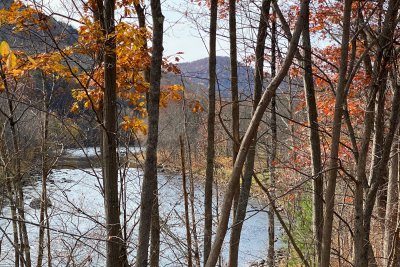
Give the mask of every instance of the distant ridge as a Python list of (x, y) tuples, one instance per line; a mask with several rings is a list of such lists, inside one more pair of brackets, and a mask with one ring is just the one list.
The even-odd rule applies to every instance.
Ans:
[[(201, 87), (204, 94), (207, 94), (208, 84), (208, 58), (204, 58), (202, 59), (179, 64), (182, 74), (189, 83), (198, 85), (198, 87)], [(221, 97), (226, 98), (230, 98), (231, 94), (231, 90), (230, 57), (217, 56), (217, 62), (216, 73), (219, 87), (216, 88), (220, 90)], [(240, 99), (251, 99), (254, 86), (254, 69), (250, 66), (248, 66), (238, 61), (238, 83)], [(287, 81), (284, 80), (276, 93), (286, 93), (289, 91)], [(266, 87), (271, 77), (267, 74), (264, 80), (264, 86)], [(296, 88), (292, 93), (297, 93)]]
[[(184, 63), (179, 64), (179, 68), (181, 69), (182, 73), (186, 80), (192, 83), (200, 85), (206, 89), (208, 88), (208, 73), (209, 69), (208, 64), (208, 58), (203, 58), (195, 61)], [(230, 57), (217, 56), (217, 64), (216, 71), (218, 83), (218, 88), (222, 97), (230, 97), (231, 84), (230, 73)], [(253, 68), (245, 65), (239, 62), (238, 67), (238, 85), (240, 94), (242, 94), (242, 98), (248, 97), (251, 94), (254, 83), (254, 72)]]

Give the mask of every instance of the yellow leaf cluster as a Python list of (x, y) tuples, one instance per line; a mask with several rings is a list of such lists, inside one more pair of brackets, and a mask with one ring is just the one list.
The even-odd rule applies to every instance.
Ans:
[[(21, 69), (17, 69), (17, 65), (19, 65), (18, 59), (14, 52), (11, 50), (7, 42), (3, 40), (0, 44), (0, 62), (2, 77), (4, 80), (7, 75), (12, 75), (13, 77), (17, 77), (24, 73), (25, 72)], [(2, 85), (0, 86), (0, 90), (4, 89), (4, 81), (2, 81)]]
[(76, 89), (72, 91), (72, 95), (75, 100), (76, 100), (71, 108), (71, 112), (77, 112), (79, 108), (79, 103), (82, 103), (84, 108), (87, 109), (91, 108), (95, 110), (98, 110), (102, 108), (103, 91), (98, 89), (93, 89), (89, 90), (85, 89)]
[[(117, 72), (117, 94), (119, 98), (126, 102), (143, 117), (146, 115), (145, 102), (145, 94), (149, 88), (149, 84), (145, 81), (144, 72), (150, 64), (150, 57), (149, 52), (145, 47), (145, 41), (149, 37), (149, 33), (145, 30), (131, 24), (121, 22), (116, 25), (116, 32), (114, 37), (116, 38)], [(102, 97), (104, 78), (104, 68), (103, 64), (99, 64), (91, 73), (84, 72), (80, 73), (79, 78), (80, 83), (85, 85), (87, 88), (79, 93), (76, 92), (72, 94), (76, 101), (83, 103), (83, 107), (88, 108), (93, 108), (91, 103), (95, 103), (95, 108), (101, 107), (100, 102), (100, 97)], [(106, 39), (99, 24), (87, 19), (82, 19), (84, 24), (79, 31), (79, 44), (74, 49), (76, 53), (84, 54), (96, 59), (97, 56), (103, 54), (104, 43)], [(77, 106), (72, 107), (74, 111)]]
[(0, 45), (0, 54), (2, 58), (6, 58), (8, 56), (10, 52), (10, 48), (7, 42), (6, 41), (2, 41)]
[(74, 102), (71, 107), (70, 110), (72, 113), (77, 113), (79, 109), (79, 103), (78, 102)]
[(104, 44), (105, 38), (99, 23), (91, 20), (89, 16), (81, 19), (82, 26), (79, 27), (79, 33), (78, 44), (75, 49), (77, 53), (89, 55), (95, 57), (97, 53), (101, 50)]
[(38, 10), (34, 8), (27, 6), (23, 5), (22, 1), (17, 0), (12, 3), (9, 9), (0, 9), (0, 24), (3, 25), (7, 24), (8, 25), (12, 25), (15, 32), (25, 31), (30, 28), (48, 29), (50, 21), (47, 16)]
[(160, 98), (160, 106), (165, 108), (166, 107), (167, 107), (168, 102), (172, 100), (173, 101), (180, 101), (182, 98), (182, 93), (184, 89), (183, 86), (176, 84), (173, 85), (163, 86), (161, 91)]
[(137, 133), (139, 132), (143, 134), (147, 134), (148, 129), (147, 125), (144, 120), (134, 117), (125, 116), (123, 117), (123, 121), (121, 124), (122, 129), (126, 131), (130, 130)]

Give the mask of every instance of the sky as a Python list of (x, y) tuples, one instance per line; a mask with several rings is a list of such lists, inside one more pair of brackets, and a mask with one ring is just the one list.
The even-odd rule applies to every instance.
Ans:
[[(207, 33), (200, 27), (208, 27), (208, 16), (203, 14), (209, 14), (205, 7), (200, 7), (188, 0), (166, 0), (162, 2), (163, 13), (165, 17), (164, 30), (165, 28), (164, 39), (164, 56), (175, 58), (177, 52), (184, 52), (179, 55), (181, 62), (188, 62), (208, 57), (208, 49), (207, 51), (208, 42)], [(76, 7), (72, 6), (73, 0), (35, 0), (47, 8), (46, 13), (57, 13), (67, 17), (71, 16), (77, 18), (79, 17)], [(217, 55), (224, 56), (228, 56), (228, 43), (220, 40), (217, 45)], [(62, 16), (55, 15), (55, 19), (67, 22)], [(78, 28), (78, 23), (69, 21), (69, 23)], [(151, 23), (150, 15), (147, 22)], [(186, 16), (187, 13), (190, 17)]]

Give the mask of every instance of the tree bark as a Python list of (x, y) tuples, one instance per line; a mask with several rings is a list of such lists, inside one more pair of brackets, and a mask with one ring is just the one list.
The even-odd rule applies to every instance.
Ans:
[(24, 266), (31, 267), (31, 258), (30, 251), (29, 238), (25, 221), (24, 196), (22, 185), (22, 176), (21, 163), (22, 151), (20, 150), (20, 146), (18, 134), (18, 129), (16, 120), (15, 115), (15, 109), (11, 93), (3, 70), (2, 68), (1, 75), (5, 89), (9, 111), (8, 121), (10, 125), (11, 135), (15, 157), (13, 162), (13, 166), (15, 170), (14, 175), (13, 184), (15, 195), (15, 203), (16, 207), (19, 231), (20, 250), (19, 252), (20, 256), (25, 255), (25, 259), (22, 257), (20, 258), (21, 262), (21, 266), (26, 265)]
[(118, 172), (117, 149), (117, 114), (116, 91), (116, 39), (114, 35), (115, 31), (115, 22), (114, 18), (115, 0), (104, 0), (104, 28), (106, 36), (104, 56), (104, 87), (103, 110), (103, 139), (102, 143), (103, 147), (103, 171), (105, 202), (106, 225), (107, 233), (107, 246), (106, 263), (107, 267), (118, 266), (123, 266), (127, 265), (125, 245), (122, 241), (122, 235), (120, 221), (120, 210), (118, 196)]
[(211, 14), (210, 21), (209, 62), (209, 84), (208, 97), (209, 99), (207, 129), (207, 163), (206, 167), (205, 190), (204, 205), (205, 209), (204, 238), (204, 262), (206, 262), (210, 253), (212, 238), (212, 223), (213, 219), (212, 210), (212, 190), (214, 174), (215, 146), (215, 99), (216, 77), (216, 40), (217, 20), (218, 0), (211, 0), (211, 5), (210, 10)]
[[(398, 87), (395, 87), (394, 96), (392, 100), (392, 111), (390, 117), (389, 129), (384, 139), (381, 157), (378, 164), (374, 159), (375, 165), (370, 176), (370, 183), (369, 187), (365, 176), (365, 171), (360, 173), (360, 180), (361, 178), (365, 188), (369, 188), (368, 193), (367, 191), (363, 209), (362, 206), (363, 193), (360, 188), (356, 192), (356, 212), (355, 253), (355, 267), (368, 266), (368, 260), (374, 261), (373, 255), (369, 241), (369, 236), (372, 213), (376, 198), (376, 194), (383, 181), (383, 174), (386, 168), (389, 158), (392, 143), (398, 124), (398, 113), (400, 92)], [(373, 76), (372, 87), (374, 92), (384, 91), (387, 85), (387, 79), (389, 70), (388, 65), (391, 59), (391, 54), (390, 52), (393, 48), (393, 39), (394, 33), (397, 23), (397, 16), (400, 3), (395, 0), (389, 0), (388, 7), (382, 30), (378, 38), (378, 49), (373, 70)], [(380, 131), (383, 129), (377, 129)]]
[(185, 219), (186, 235), (187, 247), (187, 251), (188, 267), (192, 267), (193, 266), (192, 259), (192, 252), (191, 233), (190, 229), (189, 212), (188, 194), (187, 191), (186, 178), (185, 157), (185, 152), (184, 143), (182, 135), (179, 136), (180, 146), (181, 158), (182, 178), (182, 182), (184, 198)]
[[(270, 205), (268, 213), (268, 248), (267, 263), (269, 267), (275, 266), (275, 225), (274, 204), (275, 192), (274, 194), (276, 174), (275, 169), (275, 164), (277, 149), (277, 129), (276, 106), (276, 95), (274, 95), (271, 101), (271, 113), (270, 117), (271, 139), (271, 146), (269, 160), (269, 175), (270, 185), (271, 191), (269, 201), (270, 199)], [(272, 21), (271, 44), (271, 73), (272, 79), (276, 74), (276, 22), (275, 20)], [(276, 12), (274, 12), (273, 17), (276, 17)], [(288, 92), (291, 93), (291, 90)]]
[[(46, 76), (42, 72), (42, 83), (43, 103), (42, 126), (42, 145), (41, 149), (42, 163), (42, 187), (40, 209), (40, 229), (39, 227), (38, 253), (37, 266), (41, 267), (44, 255), (44, 241), (45, 227), (49, 228), (48, 221), (49, 221), (48, 216), (47, 207), (48, 209), (47, 185), (47, 180), (49, 171), (48, 144), (48, 116), (49, 118), (48, 110), (50, 98), (51, 91), (49, 92), (46, 83)], [(47, 241), (48, 253), (48, 266), (51, 266), (51, 259), (50, 242), (49, 237)]]
[(12, 179), (7, 176), (8, 171), (7, 164), (5, 164), (5, 159), (7, 159), (8, 155), (5, 149), (5, 140), (3, 124), (0, 124), (0, 143), (1, 167), (2, 177), (4, 180), (6, 187), (6, 192), (9, 203), (11, 213), (12, 223), (13, 234), (14, 252), (14, 267), (19, 267), (20, 259), (22, 262), (24, 261), (23, 256), (20, 252), (19, 247), (19, 240), (17, 220), (17, 216), (15, 199), (14, 195), (15, 191), (13, 187)]
[[(392, 249), (396, 249), (391, 245), (396, 244), (395, 240), (399, 204), (398, 206), (399, 196), (399, 138), (400, 137), (396, 136), (396, 140), (397, 141), (393, 142), (390, 160), (389, 174), (389, 178), (387, 190), (387, 201), (385, 219), (384, 244), (383, 243), (384, 266), (389, 266), (389, 257)], [(395, 254), (393, 261), (398, 263), (398, 255)]]
[(370, 140), (372, 134), (374, 122), (375, 106), (376, 91), (373, 87), (370, 93), (369, 100), (366, 109), (364, 121), (364, 132), (361, 143), (358, 162), (357, 166), (356, 177), (356, 182), (354, 203), (355, 207), (355, 234), (354, 241), (355, 263), (361, 261), (361, 255), (362, 247), (364, 243), (363, 236), (364, 238), (364, 227), (363, 220), (364, 216), (363, 205), (364, 194), (364, 190), (368, 185), (366, 174), (367, 157), (368, 155)]
[(386, 168), (389, 160), (390, 152), (395, 133), (397, 130), (399, 123), (399, 118), (398, 114), (400, 111), (400, 86), (397, 86), (393, 97), (392, 104), (392, 109), (389, 121), (389, 128), (384, 142), (382, 156), (378, 165), (373, 170), (370, 188), (366, 197), (364, 208), (363, 219), (364, 227), (363, 238), (360, 238), (364, 243), (361, 251), (359, 251), (360, 255), (356, 257), (357, 262), (355, 263), (360, 264), (355, 266), (368, 266), (368, 262), (371, 261), (371, 262), (375, 261), (374, 256), (371, 250), (371, 246), (369, 240), (369, 235), (370, 231), (372, 214), (375, 202), (378, 189), (383, 183), (383, 179), (382, 175)]
[(150, 266), (153, 267), (159, 267), (160, 245), (160, 225), (159, 208), (158, 193), (154, 193), (154, 197), (153, 202), (151, 220), (151, 226), (150, 247)]
[[(159, 260), (160, 246), (159, 248), (160, 238), (159, 207), (158, 194), (155, 194), (155, 196), (152, 213), (152, 222), (150, 242), (150, 266), (159, 266)], [(134, 6), (138, 16), (139, 27), (146, 30), (146, 23), (145, 10), (144, 6), (142, 6), (140, 2), (134, 4)], [(145, 81), (150, 83), (150, 68), (145, 68), (144, 75)], [(146, 108), (149, 109), (149, 92), (146, 92)], [(144, 40), (143, 50), (148, 50), (147, 40)]]
[[(241, 186), (237, 209), (234, 215), (234, 219), (232, 225), (232, 230), (230, 240), (229, 262), (229, 266), (234, 267), (238, 266), (238, 256), (241, 232), (246, 213), (247, 206), (249, 197), (254, 166), (256, 147), (256, 134), (252, 141), (247, 155), (243, 177), (242, 188)], [(269, 0), (263, 0), (262, 4), (259, 24), (258, 29), (256, 48), (255, 54), (256, 58), (254, 93), (253, 106), (253, 113), (254, 113), (261, 98), (262, 92), (264, 61), (265, 42), (267, 33), (267, 29), (270, 5), (271, 1)], [(238, 184), (235, 190), (238, 190), (240, 185)], [(240, 182), (239, 178), (237, 182)]]
[(229, 216), (233, 198), (242, 169), (244, 163), (246, 158), (249, 147), (256, 133), (259, 124), (265, 111), (271, 100), (277, 88), (285, 77), (294, 57), (304, 23), (303, 22), (306, 10), (309, 8), (309, 0), (302, 0), (299, 15), (292, 38), (291, 39), (286, 58), (285, 59), (280, 70), (268, 86), (266, 91), (265, 91), (248, 127), (241, 143), (238, 155), (233, 168), (231, 177), (225, 192), (218, 226), (214, 244), (206, 264), (206, 267), (212, 267), (216, 265), (227, 230), (229, 220)]
[(162, 13), (160, 0), (151, 0), (151, 6), (153, 22), (153, 45), (151, 65), (150, 76), (150, 89), (148, 101), (148, 129), (149, 129), (147, 142), (145, 166), (141, 197), (139, 232), (138, 245), (136, 261), (136, 267), (144, 267), (148, 265), (148, 251), (152, 211), (153, 206), (158, 193), (157, 184), (157, 156), (158, 134), (159, 109), (160, 91), (161, 68), (163, 51), (163, 29), (164, 17)]
[(318, 266), (321, 259), (321, 249), (323, 220), (323, 179), (322, 170), (321, 149), (319, 131), (318, 114), (315, 93), (312, 66), (312, 61), (311, 54), (312, 56), (309, 26), (309, 14), (307, 14), (302, 36), (304, 53), (303, 58), (303, 70), (304, 68), (303, 79), (304, 89), (306, 98), (308, 121), (310, 128), (310, 143), (312, 163), (313, 189), (313, 231), (315, 240), (316, 264)]
[(332, 130), (332, 136), (328, 177), (328, 183), (325, 196), (326, 209), (325, 210), (325, 217), (323, 229), (322, 247), (321, 254), (321, 266), (330, 266), (330, 260), (331, 242), (333, 221), (335, 193), (339, 162), (338, 156), (341, 131), (343, 108), (346, 96), (346, 90), (345, 90), (347, 79), (348, 56), (350, 32), (351, 10), (352, 0), (345, 0), (344, 4), (343, 23), (343, 29), (341, 47), (341, 52), (339, 74), (339, 80), (336, 92), (335, 109)]
[[(182, 107), (184, 116), (184, 129), (185, 139), (187, 146), (189, 166), (190, 182), (190, 194), (189, 192), (190, 198), (191, 218), (193, 238), (193, 254), (195, 261), (196, 267), (200, 267), (201, 265), (199, 248), (198, 244), (197, 225), (196, 215), (195, 208), (195, 196), (194, 181), (192, 163), (192, 154), (191, 145), (189, 141), (189, 137), (187, 128), (188, 122), (187, 118), (186, 101), (185, 91), (183, 91), (183, 103)], [(181, 81), (183, 86), (185, 87), (183, 80), (181, 76)]]
[[(143, 7), (140, 2), (134, 4), (135, 9), (138, 16), (139, 27), (143, 29), (146, 29), (146, 21), (144, 5)], [(150, 82), (150, 68), (146, 68), (144, 72), (145, 81)], [(147, 40), (144, 42), (143, 49), (146, 50), (148, 49)], [(146, 99), (148, 100), (149, 98), (149, 94), (150, 93), (146, 92)], [(146, 105), (148, 102), (148, 101), (146, 101)], [(148, 108), (148, 106), (145, 107)]]
[[(239, 105), (238, 82), (238, 76), (237, 49), (236, 16), (236, 0), (229, 0), (229, 26), (230, 48), (230, 56), (231, 78), (231, 92), (232, 108), (231, 112), (232, 118), (232, 138), (233, 136), (232, 145), (232, 162), (234, 163), (236, 159), (237, 154), (239, 150), (240, 140), (240, 133), (239, 129), (240, 125), (239, 116), (240, 109)], [(235, 194), (233, 207), (234, 216), (237, 209), (239, 198), (240, 184), (237, 189)]]

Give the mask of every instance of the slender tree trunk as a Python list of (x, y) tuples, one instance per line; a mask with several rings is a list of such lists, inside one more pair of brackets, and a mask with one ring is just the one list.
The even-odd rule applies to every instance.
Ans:
[[(364, 194), (364, 189), (368, 188), (368, 183), (366, 173), (367, 160), (371, 136), (373, 131), (375, 111), (375, 100), (377, 92), (377, 87), (369, 85), (369, 90), (368, 101), (365, 110), (364, 123), (363, 124), (364, 129), (358, 156), (356, 175), (355, 191), (354, 204), (355, 208), (354, 233), (354, 260), (355, 264), (361, 261), (361, 255), (360, 251), (362, 250), (364, 234), (364, 226), (363, 222), (364, 212), (363, 208)], [(367, 75), (371, 77), (373, 75), (371, 59), (369, 55), (364, 56), (364, 63)], [(364, 46), (368, 46), (368, 39), (366, 33), (362, 30), (361, 35), (364, 41)], [(363, 17), (361, 11), (359, 11), (359, 17), (363, 23)]]
[[(191, 145), (189, 139), (187, 128), (188, 120), (187, 122), (186, 103), (185, 90), (183, 93), (183, 105), (182, 105), (184, 117), (184, 128), (185, 138), (187, 146), (189, 164), (190, 184), (190, 197), (191, 219), (192, 223), (193, 243), (193, 247), (194, 251), (193, 251), (196, 267), (200, 267), (201, 266), (199, 249), (198, 242), (197, 228), (195, 206), (194, 202), (195, 198), (194, 179), (193, 175), (192, 160)], [(185, 87), (182, 77), (181, 76), (182, 85)]]
[(205, 211), (204, 236), (204, 263), (206, 262), (210, 253), (212, 238), (212, 223), (213, 219), (212, 210), (212, 191), (214, 175), (215, 145), (215, 111), (216, 67), (216, 42), (217, 20), (218, 0), (211, 0), (211, 5), (210, 10), (211, 14), (210, 21), (209, 66), (209, 92), (208, 90), (209, 98), (208, 114), (207, 131), (207, 163), (206, 168), (205, 191), (204, 203)]
[[(238, 204), (233, 221), (230, 240), (229, 263), (229, 267), (234, 267), (238, 266), (238, 257), (241, 232), (246, 213), (247, 204), (250, 192), (256, 149), (256, 135), (252, 141), (247, 155), (242, 185), (240, 192)], [(265, 42), (267, 31), (267, 26), (271, 0), (263, 0), (261, 10), (260, 20), (259, 23), (255, 55), (256, 55), (255, 83), (254, 88), (253, 113), (254, 113), (260, 100), (262, 92), (264, 60)], [(238, 190), (240, 185), (238, 184), (235, 190)]]
[(115, 5), (115, 0), (104, 0), (104, 22), (106, 38), (104, 56), (104, 87), (103, 110), (103, 139), (102, 143), (103, 147), (102, 153), (103, 161), (103, 172), (105, 199), (106, 229), (107, 229), (107, 252), (106, 256), (107, 262), (107, 267), (125, 266), (127, 264), (125, 244), (123, 242), (120, 221), (120, 210), (118, 196), (118, 172), (117, 149), (117, 114), (116, 91), (116, 46), (114, 13)]
[(364, 121), (364, 132), (363, 137), (361, 143), (359, 157), (357, 167), (357, 179), (355, 191), (355, 198), (354, 202), (355, 208), (355, 236), (354, 240), (355, 264), (362, 259), (358, 258), (362, 255), (360, 252), (364, 243), (363, 236), (364, 238), (363, 210), (364, 188), (366, 188), (368, 184), (366, 176), (366, 171), (367, 159), (371, 134), (372, 136), (375, 105), (376, 90), (370, 92), (369, 101), (367, 105), (365, 118)]
[[(394, 239), (396, 235), (397, 220), (398, 216), (399, 186), (399, 138), (400, 137), (396, 136), (396, 141), (393, 143), (390, 162), (389, 175), (388, 187), (386, 212), (385, 217), (385, 229), (383, 242), (384, 266), (388, 266), (389, 262), (389, 257), (391, 252), (393, 248), (392, 246), (394, 242), (395, 245)], [(394, 255), (395, 259), (392, 259), (396, 262), (399, 261), (398, 255)]]
[(150, 88), (148, 100), (148, 129), (149, 129), (147, 142), (145, 166), (141, 197), (139, 233), (138, 245), (136, 261), (136, 267), (144, 267), (148, 265), (148, 250), (150, 234), (150, 230), (152, 211), (158, 193), (157, 176), (157, 156), (158, 134), (159, 109), (160, 91), (161, 68), (163, 51), (163, 29), (164, 17), (162, 13), (160, 0), (151, 0), (151, 6), (153, 22), (153, 46), (150, 76)]
[[(271, 139), (271, 147), (269, 159), (269, 176), (271, 191), (270, 205), (268, 215), (268, 248), (267, 263), (269, 267), (275, 266), (275, 234), (274, 207), (273, 209), (275, 194), (274, 195), (276, 175), (274, 164), (275, 165), (276, 156), (277, 150), (277, 132), (276, 109), (276, 95), (274, 95), (271, 101), (271, 113), (270, 117)], [(274, 19), (271, 26), (272, 30), (271, 35), (271, 73), (272, 79), (276, 74), (276, 22)], [(276, 18), (276, 14), (274, 11), (273, 17)], [(303, 26), (306, 27), (306, 25)]]
[(7, 99), (9, 111), (9, 115), (8, 119), (10, 126), (13, 145), (15, 156), (13, 164), (14, 164), (15, 172), (13, 183), (15, 194), (15, 200), (19, 230), (20, 250), (20, 254), (25, 254), (25, 263), (21, 257), (21, 264), (29, 267), (31, 266), (30, 247), (28, 234), (25, 221), (24, 196), (22, 185), (22, 178), (21, 161), (22, 153), (19, 146), (19, 142), (17, 124), (15, 117), (15, 108), (13, 102), (11, 93), (4, 75), (2, 75), (3, 82), (7, 96)]
[[(236, 9), (236, 0), (229, 0), (229, 26), (230, 48), (230, 56), (231, 78), (231, 92), (232, 108), (231, 112), (232, 116), (232, 153), (233, 163), (235, 162), (237, 154), (239, 150), (240, 138), (240, 128), (239, 115), (240, 109), (239, 105), (238, 82), (238, 77), (237, 48)], [(233, 208), (234, 216), (237, 209), (239, 198), (240, 184), (235, 194)]]
[(14, 252), (14, 266), (19, 267), (20, 257), (22, 261), (23, 255), (20, 254), (19, 247), (19, 240), (17, 220), (16, 207), (13, 187), (12, 181), (8, 176), (8, 172), (7, 165), (5, 161), (8, 157), (8, 155), (5, 149), (4, 129), (3, 124), (0, 124), (0, 153), (1, 167), (0, 172), (1, 178), (4, 178), (6, 197), (9, 201), (10, 210), (11, 212), (13, 236)]
[(12, 187), (12, 183), (9, 178), (6, 178), (7, 193), (10, 202), (11, 216), (13, 220), (12, 223), (13, 232), (14, 252), (15, 267), (19, 267), (20, 258), (22, 261), (23, 255), (20, 254), (19, 245), (19, 240), (18, 229), (17, 220), (18, 220), (17, 216), (15, 199), (14, 195), (14, 191)]
[(313, 229), (315, 241), (316, 263), (317, 267), (319, 265), (321, 258), (322, 226), (323, 228), (323, 179), (322, 170), (321, 151), (319, 131), (318, 116), (317, 106), (316, 102), (314, 84), (312, 68), (311, 45), (309, 27), (309, 13), (306, 18), (305, 25), (303, 32), (303, 50), (304, 48), (303, 65), (304, 70), (303, 79), (304, 88), (308, 112), (308, 122), (310, 126), (310, 141), (312, 164), (313, 186)]
[[(138, 16), (139, 27), (145, 30), (146, 28), (146, 23), (145, 10), (143, 6), (142, 6), (139, 1), (138, 3), (135, 3), (134, 6)], [(145, 81), (150, 82), (150, 68), (146, 68), (144, 72)], [(144, 42), (143, 49), (147, 50), (148, 49), (147, 40)], [(149, 94), (147, 91), (146, 95), (146, 99), (149, 99)], [(147, 101), (146, 104), (148, 103)]]
[[(16, 212), (11, 216), (15, 216), (18, 222), (16, 223), (19, 227), (19, 231), (13, 231), (14, 235), (14, 240), (20, 240), (19, 249), (17, 244), (15, 244), (16, 252), (16, 253), (20, 255), (19, 259), (22, 267), (24, 265), (30, 267), (31, 265), (30, 251), (29, 240), (25, 222), (24, 197), (22, 187), (21, 154), (19, 143), (17, 123), (15, 117), (15, 108), (10, 90), (2, 64), (0, 62), (0, 74), (5, 90), (9, 112), (8, 116), (6, 115), (8, 122), (10, 126), (12, 143), (13, 143), (13, 150), (14, 154), (13, 159), (11, 162), (13, 170), (13, 180), (8, 183), (10, 183), (9, 190), (10, 197), (14, 198), (10, 200), (11, 204), (11, 212)], [(15, 235), (19, 232), (19, 237)], [(23, 255), (25, 255), (25, 260), (23, 256)], [(5, 114), (4, 110), (2, 113)]]
[(372, 214), (374, 206), (376, 200), (376, 196), (378, 189), (383, 183), (383, 179), (382, 175), (386, 169), (389, 159), (392, 144), (395, 132), (396, 132), (399, 124), (399, 118), (398, 114), (400, 111), (400, 86), (397, 86), (395, 90), (392, 102), (392, 109), (389, 121), (389, 128), (386, 135), (384, 139), (384, 143), (383, 148), (382, 157), (378, 165), (373, 170), (371, 180), (371, 184), (370, 188), (366, 197), (364, 208), (363, 218), (364, 228), (364, 237), (360, 239), (364, 242), (361, 251), (359, 251), (360, 255), (356, 257), (357, 262), (358, 266), (368, 266), (368, 262), (375, 262), (374, 256), (372, 252), (372, 247), (369, 241), (369, 235), (371, 226), (371, 222)]
[(188, 267), (192, 267), (193, 266), (192, 259), (192, 252), (191, 233), (190, 229), (189, 212), (188, 194), (187, 191), (186, 178), (185, 157), (185, 153), (184, 142), (182, 136), (182, 135), (179, 136), (180, 146), (181, 157), (182, 177), (182, 182), (184, 198), (185, 216), (186, 237), (187, 245), (187, 251)]
[(228, 226), (230, 212), (233, 198), (242, 169), (244, 163), (250, 146), (258, 128), (260, 122), (266, 109), (270, 102), (276, 90), (286, 75), (293, 60), (304, 24), (303, 22), (306, 10), (309, 8), (309, 0), (302, 0), (299, 15), (296, 23), (294, 32), (287, 51), (287, 55), (280, 70), (268, 86), (266, 91), (265, 91), (248, 127), (241, 143), (238, 155), (233, 168), (231, 177), (225, 192), (218, 226), (214, 244), (206, 264), (206, 267), (214, 267), (217, 262), (226, 233)]
[[(45, 227), (49, 228), (48, 221), (48, 214), (47, 210), (48, 206), (47, 187), (47, 180), (49, 171), (48, 162), (48, 112), (49, 101), (50, 97), (47, 88), (46, 83), (46, 79), (43, 73), (42, 74), (43, 109), (42, 120), (42, 145), (41, 149), (42, 163), (42, 187), (40, 209), (40, 229), (39, 227), (38, 253), (37, 266), (41, 267), (44, 255), (44, 251), (45, 245), (44, 243)], [(48, 251), (48, 266), (51, 266), (51, 251)], [(49, 238), (46, 243), (50, 243)]]
[[(104, 120), (103, 109), (104, 111), (103, 99), (99, 100), (98, 110), (93, 109), (97, 117), (99, 125), (99, 129), (98, 140), (100, 148), (100, 155), (99, 159), (101, 166), (103, 175), (105, 173), (104, 168), (103, 156), (104, 152), (103, 150), (105, 146), (104, 147), (103, 140), (103, 124)], [(92, 2), (93, 4), (93, 19), (95, 23), (99, 25), (103, 36), (106, 36), (104, 11), (104, 5), (103, 0), (96, 0)], [(94, 59), (97, 67), (101, 67), (104, 62), (104, 53), (103, 49), (99, 49), (95, 52)], [(98, 47), (102, 47), (104, 41), (99, 39), (100, 40), (96, 40)], [(104, 197), (104, 180), (103, 178), (102, 191)]]
[[(152, 213), (152, 222), (150, 242), (150, 265), (155, 267), (159, 265), (159, 259), (160, 249), (159, 245), (160, 241), (160, 236), (159, 207), (158, 194), (155, 194), (155, 196)], [(137, 13), (138, 17), (139, 27), (146, 31), (145, 9), (144, 8), (139, 1), (138, 3), (135, 3), (135, 9)], [(145, 81), (150, 83), (150, 68), (145, 68), (144, 75)], [(149, 105), (149, 92), (146, 92), (146, 105), (147, 109), (149, 108), (148, 103)], [(144, 51), (148, 49), (147, 41), (146, 39), (143, 46)]]
[(16, 199), (18, 219), (19, 220), (18, 224), (20, 229), (20, 239), (21, 247), (20, 252), (25, 254), (25, 266), (30, 267), (31, 265), (30, 249), (29, 240), (27, 229), (25, 221), (24, 198), (23, 190), (22, 185), (22, 179), (21, 164), (19, 144), (16, 127), (14, 121), (11, 128), (13, 139), (15, 149), (16, 153), (16, 172), (15, 183), (14, 188), (16, 192)]
[[(370, 184), (368, 187), (368, 182), (365, 176), (365, 171), (358, 174), (358, 187), (362, 178), (363, 187), (370, 189), (366, 192), (366, 197), (363, 209), (362, 206), (363, 193), (360, 188), (356, 192), (356, 212), (355, 251), (355, 267), (361, 267), (368, 266), (368, 261), (375, 261), (372, 251), (372, 247), (369, 241), (369, 236), (372, 213), (375, 203), (377, 190), (382, 185), (383, 179), (383, 174), (387, 166), (394, 135), (398, 126), (398, 103), (400, 95), (399, 88), (395, 87), (394, 96), (392, 100), (392, 111), (390, 117), (389, 129), (384, 139), (381, 157), (378, 163), (374, 160), (375, 165), (370, 176)], [(378, 50), (374, 66), (372, 86), (374, 93), (383, 90), (387, 85), (388, 70), (389, 71), (388, 65), (391, 59), (391, 53), (393, 46), (393, 39), (394, 33), (397, 23), (397, 18), (400, 2), (396, 0), (389, 0), (388, 7), (382, 30), (378, 38)], [(359, 160), (359, 164), (364, 162)], [(357, 166), (361, 169), (362, 166)], [(377, 129), (380, 131), (383, 129)]]
[(336, 180), (338, 172), (339, 161), (338, 157), (341, 129), (343, 110), (343, 106), (345, 102), (346, 94), (345, 88), (347, 80), (346, 78), (348, 63), (348, 57), (350, 33), (351, 11), (352, 0), (345, 0), (344, 4), (343, 23), (343, 28), (341, 48), (341, 55), (339, 73), (339, 80), (336, 92), (335, 109), (333, 122), (329, 169), (328, 176), (328, 183), (325, 198), (326, 207), (325, 212), (325, 218), (323, 228), (323, 234), (321, 256), (321, 266), (330, 266), (330, 261), (331, 243), (333, 224), (334, 204), (336, 184)]
[(150, 266), (153, 267), (157, 267), (159, 266), (160, 246), (160, 226), (159, 209), (158, 194), (155, 193), (154, 195), (152, 211), (151, 222), (151, 226), (150, 247)]

